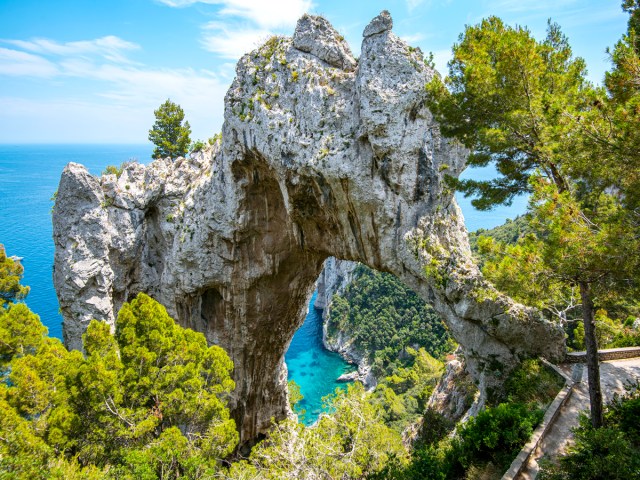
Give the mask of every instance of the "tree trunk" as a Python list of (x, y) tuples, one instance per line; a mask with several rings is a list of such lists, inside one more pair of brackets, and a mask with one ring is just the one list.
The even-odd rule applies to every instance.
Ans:
[(595, 328), (594, 311), (594, 307), (589, 284), (581, 282), (579, 285), (581, 294), (583, 315), (584, 331), (584, 339), (586, 351), (586, 362), (587, 366), (590, 401), (591, 420), (594, 428), (600, 428), (603, 424), (603, 404), (600, 379), (598, 351)]

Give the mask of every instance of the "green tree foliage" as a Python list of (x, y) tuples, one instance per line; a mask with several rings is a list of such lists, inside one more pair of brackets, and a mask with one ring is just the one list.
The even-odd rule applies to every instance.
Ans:
[(404, 457), (405, 453), (400, 435), (383, 424), (380, 410), (368, 401), (368, 396), (361, 384), (349, 384), (347, 389), (336, 389), (335, 394), (325, 399), (325, 407), (331, 414), (322, 414), (314, 428), (307, 428), (298, 423), (288, 420), (274, 426), (267, 439), (255, 446), (248, 459), (235, 463), (230, 468), (228, 477), (232, 479), (246, 479), (257, 478), (277, 480), (287, 478), (359, 479), (381, 470), (392, 457)]
[(637, 212), (640, 205), (640, 34), (640, 5), (637, 0), (623, 0), (622, 8), (630, 14), (627, 32), (609, 52), (613, 69), (605, 74), (605, 88), (599, 88), (592, 92), (587, 109), (576, 120), (580, 135), (575, 138), (582, 142), (574, 168), (574, 176), (586, 179), (593, 185), (619, 192), (620, 201), (628, 210)]
[(162, 306), (143, 293), (125, 305), (119, 313), (114, 336), (106, 323), (93, 321), (83, 339), (86, 356), (77, 351), (68, 352), (58, 340), (44, 337), (46, 330), (24, 304), (13, 305), (0, 314), (0, 336), (3, 340), (3, 381), (0, 385), (0, 477), (5, 478), (200, 478), (209, 477), (221, 469), (221, 460), (231, 453), (237, 444), (238, 436), (225, 404), (234, 384), (229, 375), (233, 366), (225, 352), (217, 346), (208, 347), (204, 335), (178, 327)]
[(499, 18), (491, 17), (474, 26), (468, 26), (453, 49), (453, 59), (449, 64), (449, 74), (443, 83), (437, 76), (427, 87), (431, 95), (428, 104), (440, 124), (444, 134), (458, 138), (471, 152), (467, 164), (473, 166), (483, 166), (494, 162), (499, 177), (489, 181), (464, 180), (456, 182), (457, 187), (467, 195), (479, 195), (471, 202), (476, 208), (486, 210), (498, 204), (509, 204), (515, 195), (530, 191), (529, 176), (538, 169), (562, 191), (568, 187), (560, 170), (572, 153), (558, 146), (564, 142), (570, 127), (565, 120), (566, 116), (578, 110), (583, 100), (581, 94), (585, 86), (585, 63), (581, 58), (574, 59), (566, 37), (562, 35), (558, 26), (550, 23), (546, 40), (538, 43), (524, 27), (507, 27)]
[(356, 349), (367, 357), (378, 380), (378, 384), (370, 399), (380, 409), (387, 425), (401, 432), (411, 423), (417, 421), (424, 412), (428, 399), (443, 371), (443, 363), (433, 357), (441, 357), (454, 349), (454, 343), (441, 320), (432, 308), (394, 276), (374, 271), (360, 264), (355, 270), (353, 280), (343, 293), (333, 296), (327, 329), (329, 339), (336, 335), (348, 335)]
[[(463, 478), (498, 478), (504, 473), (531, 435), (535, 426), (542, 420), (543, 412), (536, 409), (532, 410), (519, 403), (504, 403), (491, 408), (487, 408), (458, 428), (457, 434), (452, 439), (444, 438), (438, 444), (431, 443), (419, 446), (413, 453), (410, 461), (406, 465), (398, 461), (392, 461), (379, 473), (369, 478), (378, 479), (412, 480), (419, 479), (455, 480)], [(492, 476), (484, 477), (486, 472), (491, 472)]]
[(552, 370), (544, 366), (540, 360), (536, 359), (527, 359), (510, 374), (504, 385), (504, 399), (511, 403), (516, 403), (528, 406), (531, 410), (540, 409), (546, 409), (553, 400), (564, 385), (565, 381), (562, 377)]
[(507, 219), (504, 224), (490, 229), (481, 228), (474, 232), (469, 232), (468, 235), (471, 249), (480, 265), (482, 265), (484, 260), (484, 255), (479, 255), (479, 240), (484, 237), (488, 237), (499, 243), (512, 245), (532, 231), (529, 225), (529, 215), (522, 215), (513, 220)]
[[(478, 208), (487, 209), (497, 204), (510, 202), (514, 195), (525, 192), (535, 193), (530, 206), (535, 236), (505, 251), (505, 261), (498, 265), (502, 279), (523, 283), (541, 280), (537, 290), (550, 292), (543, 300), (530, 290), (529, 297), (547, 305), (553, 304), (558, 294), (563, 295), (573, 286), (579, 290), (584, 329), (593, 422), (600, 425), (602, 405), (595, 328), (595, 311), (613, 298), (631, 295), (638, 289), (639, 243), (637, 211), (629, 209), (631, 195), (614, 189), (626, 186), (602, 174), (598, 165), (618, 161), (613, 149), (599, 148), (598, 153), (608, 155), (604, 161), (593, 156), (594, 149), (583, 138), (602, 137), (603, 127), (611, 123), (598, 116), (598, 94), (584, 80), (585, 65), (581, 59), (573, 59), (567, 39), (561, 33), (557, 25), (549, 24), (547, 39), (538, 43), (526, 29), (506, 27), (498, 18), (492, 17), (475, 26), (468, 27), (455, 47), (449, 74), (444, 83), (438, 77), (428, 85), (430, 104), (446, 135), (454, 136), (473, 151), (468, 162), (472, 165), (495, 164), (499, 178), (485, 182), (470, 181), (454, 182), (466, 194), (479, 195), (472, 203)], [(575, 135), (576, 130), (597, 132), (593, 135)]]
[(476, 463), (489, 461), (500, 468), (500, 470), (505, 471), (530, 437), (535, 426), (542, 420), (543, 410), (531, 410), (519, 403), (505, 403), (493, 408), (486, 409), (473, 417), (459, 429), (458, 437), (454, 439), (453, 446), (450, 454), (453, 470), (462, 467), (466, 469)]
[[(232, 363), (222, 349), (216, 346), (208, 347), (202, 334), (178, 327), (162, 306), (142, 293), (130, 303), (123, 305), (117, 319), (115, 337), (111, 334), (107, 325), (99, 322), (91, 323), (83, 340), (87, 354), (85, 361), (75, 363), (66, 376), (70, 391), (67, 413), (62, 424), (55, 423), (67, 441), (59, 447), (77, 456), (81, 462), (103, 465), (131, 454), (130, 450), (141, 449), (140, 455), (148, 453), (146, 446), (152, 443), (157, 446), (176, 434), (172, 427), (180, 427), (180, 432), (190, 440), (191, 454), (182, 458), (188, 463), (175, 466), (176, 472), (189, 470), (194, 457), (216, 461), (229, 454), (237, 442), (237, 433), (224, 402), (234, 385), (230, 377)], [(163, 465), (153, 456), (148, 458), (157, 472)]]
[[(484, 275), (500, 290), (520, 302), (539, 308), (550, 317), (563, 322), (568, 338), (568, 345), (576, 350), (585, 350), (584, 331), (578, 287), (562, 281), (546, 264), (542, 256), (544, 249), (543, 241), (534, 233), (536, 229), (530, 224), (532, 218), (529, 214), (490, 230), (481, 229), (469, 234), (471, 246)], [(597, 342), (600, 348), (614, 348), (640, 345), (640, 330), (635, 320), (640, 314), (640, 306), (633, 295), (620, 295), (620, 290), (617, 295), (600, 295), (600, 306), (594, 314)]]
[(4, 246), (0, 243), (0, 309), (6, 308), (8, 304), (24, 299), (29, 291), (29, 287), (22, 286), (20, 283), (23, 273), (23, 268), (20, 262), (6, 256), (6, 252)]
[(30, 311), (26, 305), (21, 304), (10, 304), (7, 309), (0, 309), (0, 369), (5, 366), (15, 357), (21, 357), (25, 355), (34, 354), (39, 348), (43, 340), (43, 336), (47, 330), (41, 323), (39, 317)]
[(435, 359), (422, 347), (417, 350), (407, 346), (404, 362), (406, 366), (396, 366), (389, 375), (381, 378), (371, 397), (371, 401), (380, 407), (386, 424), (399, 431), (403, 431), (409, 424), (418, 420), (423, 414), (427, 406), (428, 400), (444, 370), (443, 363)]
[(299, 420), (303, 420), (306, 410), (298, 406), (298, 403), (302, 401), (304, 397), (301, 392), (300, 387), (293, 379), (288, 381), (288, 391), (290, 407), (298, 416)]
[(401, 365), (403, 361), (400, 357), (406, 356), (408, 347), (422, 347), (433, 356), (440, 357), (453, 349), (453, 342), (448, 334), (445, 326), (432, 308), (399, 280), (390, 274), (376, 272), (360, 264), (356, 270), (353, 280), (342, 295), (333, 296), (328, 329), (330, 337), (338, 331), (348, 332), (356, 348), (368, 356), (373, 365), (376, 374), (380, 375), (393, 369), (392, 364)]
[(167, 157), (174, 158), (181, 156), (185, 156), (189, 150), (191, 141), (190, 137), (191, 129), (188, 121), (184, 121), (184, 112), (180, 106), (168, 99), (154, 112), (156, 120), (152, 128), (149, 132), (149, 140), (156, 145), (152, 155), (153, 158), (163, 158)]

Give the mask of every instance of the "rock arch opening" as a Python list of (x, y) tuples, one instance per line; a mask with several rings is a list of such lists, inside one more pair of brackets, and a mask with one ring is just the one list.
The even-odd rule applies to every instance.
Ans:
[[(343, 39), (324, 18), (304, 16), (292, 38), (276, 38), (239, 60), (235, 79), (226, 96), (222, 140), (210, 148), (186, 158), (127, 165), (120, 176), (93, 177), (81, 165), (69, 164), (62, 175), (53, 214), (55, 250), (54, 280), (64, 318), (66, 345), (79, 349), (82, 333), (93, 317), (113, 324), (123, 284), (132, 291), (152, 292), (178, 322), (204, 332), (209, 341), (223, 346), (235, 363), (234, 378), (237, 385), (231, 407), (244, 443), (269, 429), (272, 418), (283, 418), (288, 412), (283, 356), (295, 330), (302, 323), (311, 292), (327, 256), (357, 261), (377, 270), (393, 273), (434, 306), (465, 351), (469, 367), (483, 390), (500, 381), (500, 369), (507, 370), (526, 355), (562, 356), (563, 333), (534, 312), (501, 295), (484, 281), (472, 261), (462, 215), (444, 181), (444, 174), (456, 176), (463, 170), (466, 151), (442, 138), (425, 104), (425, 85), (435, 73), (423, 62), (422, 55), (393, 34), (391, 18), (384, 12), (365, 29), (360, 59), (356, 61)], [(146, 269), (143, 260), (163, 268)]]

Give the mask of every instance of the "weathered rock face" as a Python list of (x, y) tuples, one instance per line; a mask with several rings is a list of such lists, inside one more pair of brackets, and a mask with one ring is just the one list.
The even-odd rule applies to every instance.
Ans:
[(464, 359), (457, 356), (455, 356), (445, 364), (445, 372), (434, 389), (429, 399), (427, 407), (441, 414), (448, 420), (454, 424), (465, 416), (476, 399), (477, 390), (464, 366)]
[(358, 264), (355, 262), (337, 259), (334, 257), (329, 257), (324, 263), (322, 271), (317, 282), (317, 295), (314, 304), (315, 309), (323, 309), (323, 320), (326, 322), (328, 310), (333, 296), (342, 292), (353, 279), (353, 273)]
[(464, 346), (469, 367), (483, 390), (489, 387), (524, 354), (541, 354), (554, 359), (563, 352), (563, 335), (533, 311), (513, 303), (486, 284), (472, 262), (461, 212), (443, 181), (444, 174), (458, 175), (464, 167), (465, 151), (443, 139), (425, 104), (425, 85), (435, 73), (424, 64), (421, 52), (411, 49), (390, 31), (391, 18), (384, 12), (367, 27), (358, 63), (339, 34), (323, 18), (304, 16), (292, 39), (274, 38), (238, 62), (237, 75), (226, 96), (222, 141), (212, 149), (188, 159), (154, 161), (148, 166), (128, 165), (120, 176), (92, 177), (81, 165), (69, 164), (62, 174), (53, 216), (56, 251), (54, 278), (64, 319), (65, 340), (69, 347), (81, 348), (81, 334), (92, 317), (112, 323), (120, 305), (142, 290), (162, 302), (182, 325), (204, 332), (209, 341), (223, 346), (235, 363), (236, 391), (232, 409), (244, 442), (269, 429), (271, 417), (282, 418), (288, 413), (284, 354), (292, 336), (302, 321), (313, 286), (327, 257), (359, 261), (371, 267), (397, 275), (437, 309), (460, 344)]

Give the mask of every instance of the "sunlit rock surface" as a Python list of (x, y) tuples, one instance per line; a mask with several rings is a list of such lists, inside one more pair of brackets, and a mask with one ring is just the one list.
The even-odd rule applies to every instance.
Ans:
[(385, 11), (366, 28), (358, 62), (341, 36), (323, 18), (306, 16), (300, 20), (293, 38), (273, 38), (238, 62), (235, 79), (226, 96), (222, 140), (212, 148), (185, 159), (155, 161), (147, 166), (131, 164), (118, 176), (92, 177), (82, 165), (70, 164), (63, 171), (53, 216), (56, 249), (54, 279), (64, 319), (65, 342), (72, 348), (81, 348), (81, 336), (92, 317), (113, 324), (120, 305), (142, 290), (163, 303), (180, 324), (203, 332), (209, 341), (225, 348), (235, 363), (234, 377), (237, 386), (231, 407), (244, 443), (269, 429), (271, 418), (281, 419), (288, 414), (284, 354), (295, 330), (302, 323), (312, 290), (327, 256), (357, 261), (399, 277), (436, 308), (465, 352), (467, 365), (483, 392), (495, 385), (523, 354), (540, 354), (552, 359), (563, 354), (563, 334), (534, 312), (512, 302), (487, 285), (472, 262), (462, 215), (443, 179), (445, 174), (457, 176), (464, 168), (465, 151), (442, 138), (425, 104), (425, 85), (436, 73), (424, 64), (421, 52), (411, 48), (391, 31), (391, 17)]

